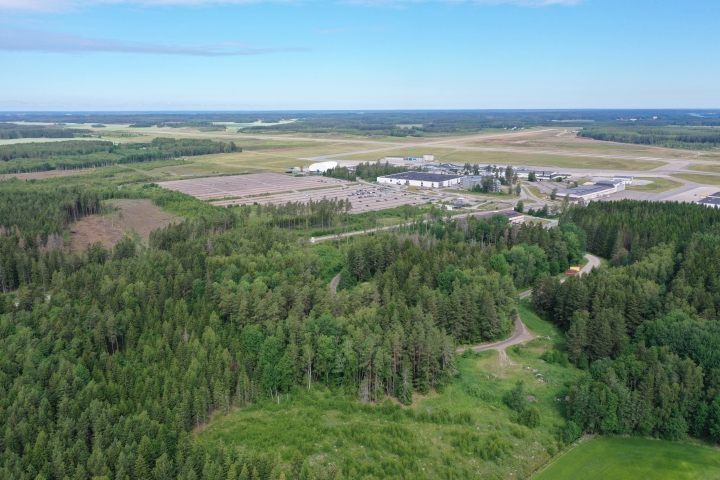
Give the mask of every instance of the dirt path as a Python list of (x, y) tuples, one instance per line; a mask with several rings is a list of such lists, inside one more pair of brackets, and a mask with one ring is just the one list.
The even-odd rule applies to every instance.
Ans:
[(331, 280), (330, 285), (330, 289), (333, 293), (337, 293), (337, 288), (342, 274), (338, 274)]
[[(463, 354), (468, 348), (475, 352), (490, 350), (498, 350), (501, 354), (501, 359), (505, 355), (504, 350), (508, 347), (527, 342), (538, 337), (530, 332), (518, 316), (515, 321), (515, 333), (509, 339), (502, 341), (489, 344), (483, 344), (466, 348), (457, 349), (456, 354)], [(581, 270), (578, 275), (583, 275), (589, 272), (594, 268), (600, 266), (601, 262), (599, 258), (589, 254), (584, 255), (589, 261)], [(526, 298), (532, 294), (532, 290), (528, 290), (519, 294), (520, 299)], [(567, 277), (560, 279), (563, 283)]]

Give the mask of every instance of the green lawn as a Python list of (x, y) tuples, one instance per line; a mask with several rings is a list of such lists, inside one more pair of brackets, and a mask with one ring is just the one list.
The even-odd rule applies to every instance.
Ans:
[(637, 185), (635, 184), (626, 186), (626, 189), (636, 191), (659, 193), (672, 189), (681, 187), (684, 184), (667, 178), (657, 177), (635, 177), (635, 180), (645, 180), (653, 182), (646, 185)]
[(720, 176), (707, 175), (697, 174), (673, 174), (672, 176), (700, 184), (716, 186), (720, 186)]
[(603, 480), (670, 479), (674, 480), (689, 479), (720, 479), (720, 451), (707, 447), (636, 438), (614, 438), (598, 438), (582, 444), (571, 450), (533, 478), (537, 480)]
[(705, 172), (716, 173), (720, 173), (720, 165), (716, 164), (695, 163), (697, 164), (692, 164), (687, 167), (688, 170), (700, 171)]

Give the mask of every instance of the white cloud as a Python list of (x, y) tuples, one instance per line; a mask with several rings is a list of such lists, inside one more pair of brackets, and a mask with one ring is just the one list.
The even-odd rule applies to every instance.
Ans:
[(282, 52), (297, 52), (308, 51), (308, 49), (292, 47), (260, 47), (246, 42), (230, 42), (199, 44), (195, 43), (173, 44), (164, 44), (148, 42), (133, 42), (113, 39), (89, 38), (67, 33), (47, 32), (7, 27), (2, 27), (0, 31), (0, 51), (23, 52), (68, 53), (85, 53), (92, 52), (199, 56), (209, 57), (257, 55)]

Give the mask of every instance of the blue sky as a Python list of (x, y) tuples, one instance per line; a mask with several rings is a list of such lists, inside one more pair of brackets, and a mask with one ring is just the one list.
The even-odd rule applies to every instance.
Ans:
[(241, 0), (0, 0), (0, 110), (189, 110), (579, 108), (720, 108), (720, 3), (716, 0), (346, 0), (334, 1), (312, 0), (257, 1)]

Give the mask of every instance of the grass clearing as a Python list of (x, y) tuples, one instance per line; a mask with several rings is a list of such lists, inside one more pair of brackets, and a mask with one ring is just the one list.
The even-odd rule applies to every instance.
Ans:
[[(558, 331), (533, 313), (528, 303), (521, 305), (521, 315), (530, 328), (543, 336), (524, 346), (507, 351), (508, 361), (501, 362), (498, 352), (491, 351), (457, 357), (458, 377), (439, 393), (434, 392), (427, 396), (415, 395), (413, 405), (405, 408), (388, 399), (380, 405), (362, 404), (355, 399), (355, 388), (333, 393), (320, 384), (314, 384), (311, 391), (298, 387), (280, 402), (265, 400), (241, 410), (215, 416), (208, 426), (197, 434), (200, 442), (218, 442), (280, 455), (284, 462), (288, 462), (296, 450), (310, 457), (311, 463), (340, 465), (346, 478), (380, 479), (399, 478), (524, 478), (545, 464), (559, 448), (555, 435), (556, 426), (563, 424), (562, 413), (563, 403), (556, 400), (565, 395), (565, 383), (580, 374), (575, 368), (540, 362), (540, 354), (554, 348)], [(524, 380), (529, 394), (534, 396), (542, 419), (539, 428), (531, 429), (515, 423), (513, 412), (502, 403), (502, 396), (520, 380)], [(336, 249), (327, 245), (320, 245), (317, 252), (332, 265), (337, 264)], [(329, 268), (322, 276), (331, 278), (333, 269)]]
[(720, 176), (705, 175), (699, 174), (672, 174), (672, 176), (678, 178), (700, 184), (716, 186), (720, 186)]
[(72, 225), (69, 230), (70, 240), (70, 249), (74, 251), (83, 250), (89, 245), (100, 241), (105, 248), (111, 247), (126, 236), (130, 236), (142, 247), (146, 246), (151, 232), (156, 229), (164, 227), (170, 223), (182, 221), (182, 218), (164, 211), (147, 199), (114, 199), (103, 203), (113, 211), (104, 215), (94, 215), (86, 217)]
[(638, 185), (634, 184), (625, 186), (627, 190), (647, 192), (659, 193), (681, 187), (683, 184), (680, 182), (674, 181), (670, 179), (661, 177), (636, 177), (635, 180), (640, 180), (651, 181), (652, 183), (645, 185)]
[(692, 164), (687, 167), (687, 169), (695, 171), (699, 171), (712, 173), (716, 173), (720, 174), (720, 165), (716, 164), (707, 164), (695, 163), (697, 164)]
[(720, 479), (720, 451), (709, 447), (638, 438), (627, 438), (609, 437), (595, 439), (581, 444), (569, 451), (533, 478), (539, 480), (564, 479), (601, 480), (670, 479), (674, 480), (691, 479)]

